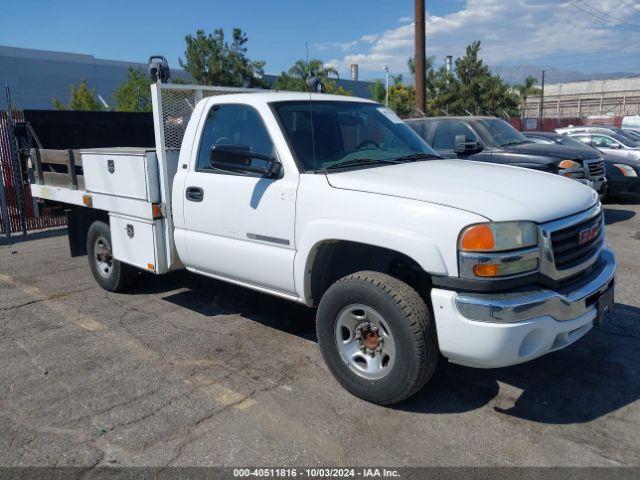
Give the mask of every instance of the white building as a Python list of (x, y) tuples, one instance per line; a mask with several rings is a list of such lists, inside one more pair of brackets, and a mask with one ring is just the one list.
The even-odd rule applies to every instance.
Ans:
[[(640, 114), (640, 76), (628, 78), (597, 80), (549, 84), (545, 86), (543, 117), (548, 118), (582, 118), (592, 116), (611, 116), (634, 115)], [(538, 117), (540, 110), (540, 96), (532, 96), (527, 99), (525, 117)]]

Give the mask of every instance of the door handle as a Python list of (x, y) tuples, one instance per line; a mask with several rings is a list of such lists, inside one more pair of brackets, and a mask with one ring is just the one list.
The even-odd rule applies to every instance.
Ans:
[(204, 197), (204, 193), (203, 189), (199, 187), (195, 187), (191, 186), (192, 187), (187, 187), (186, 192), (186, 199), (192, 201), (196, 202), (200, 202), (202, 201)]

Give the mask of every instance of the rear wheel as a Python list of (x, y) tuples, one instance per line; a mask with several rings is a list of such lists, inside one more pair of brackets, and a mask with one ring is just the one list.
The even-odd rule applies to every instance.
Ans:
[(87, 237), (87, 251), (90, 269), (97, 283), (104, 289), (108, 291), (117, 292), (124, 290), (132, 284), (137, 277), (138, 273), (136, 269), (115, 259), (113, 255), (110, 231), (109, 227), (105, 222), (97, 221), (90, 226)]
[(351, 393), (368, 401), (381, 404), (391, 404), (404, 400), (422, 388), (433, 374), (439, 358), (436, 334), (432, 318), (424, 301), (414, 289), (394, 277), (377, 272), (363, 271), (343, 278), (330, 287), (321, 300), (317, 315), (317, 333), (320, 349), (329, 368), (338, 381)]

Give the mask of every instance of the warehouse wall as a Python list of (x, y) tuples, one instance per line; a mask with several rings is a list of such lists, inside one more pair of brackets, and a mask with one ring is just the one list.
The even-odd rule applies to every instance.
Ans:
[[(635, 115), (640, 113), (640, 77), (600, 80), (545, 85), (544, 108), (544, 118), (552, 118), (583, 117), (605, 115), (621, 116), (628, 115)], [(525, 117), (538, 117), (540, 106), (540, 96), (532, 96), (527, 101)]]
[[(13, 105), (21, 109), (53, 109), (52, 99), (56, 97), (64, 103), (68, 103), (71, 84), (79, 84), (82, 78), (86, 79), (89, 86), (105, 99), (109, 105), (113, 105), (112, 97), (117, 88), (127, 77), (128, 67), (140, 68), (146, 72), (147, 64), (139, 63), (99, 59), (91, 55), (28, 49), (0, 46), (0, 85), (3, 89), (0, 95), (0, 109), (6, 108), (6, 99), (4, 93), (4, 85), (10, 85)], [(357, 96), (370, 98), (369, 82), (363, 81), (341, 80), (337, 83)], [(188, 81), (190, 77), (181, 69), (172, 69), (172, 78), (182, 78)], [(271, 83), (275, 82), (276, 75), (265, 75), (265, 79)]]

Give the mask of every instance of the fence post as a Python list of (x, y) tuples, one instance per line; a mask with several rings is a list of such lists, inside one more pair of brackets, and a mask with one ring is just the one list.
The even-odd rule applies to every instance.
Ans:
[(11, 227), (10, 223), (7, 203), (7, 199), (4, 181), (4, 173), (2, 168), (0, 166), (0, 209), (2, 217), (3, 226), (6, 238), (9, 239), (11, 238)]
[(20, 225), (23, 236), (27, 236), (26, 215), (24, 201), (22, 172), (19, 158), (17, 150), (17, 143), (15, 137), (15, 133), (13, 121), (13, 110), (12, 106), (9, 85), (5, 84), (8, 113), (7, 118), (7, 127), (10, 161), (13, 176), (13, 180), (18, 209)]

